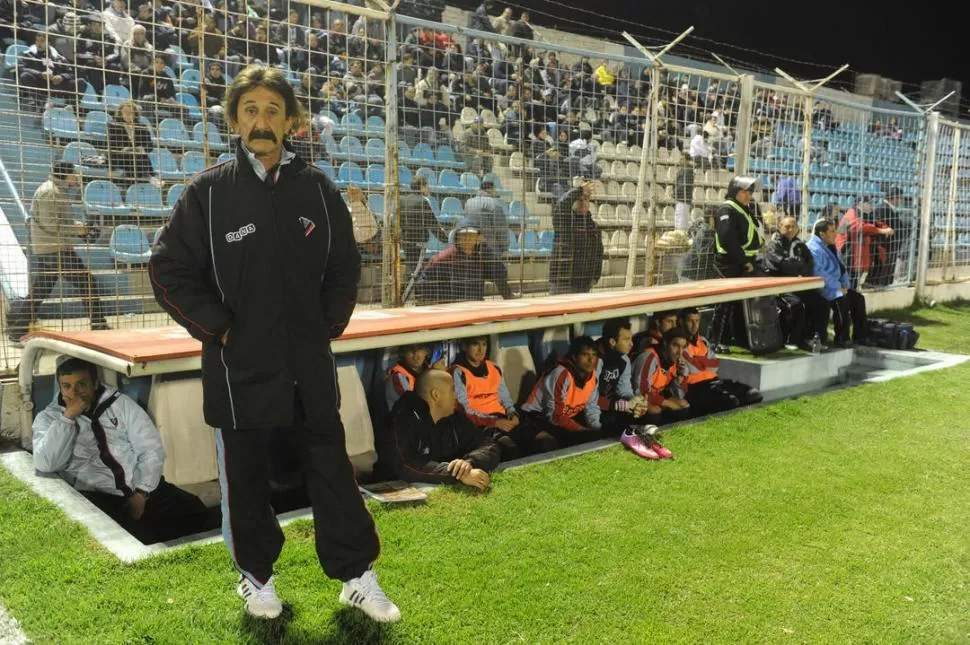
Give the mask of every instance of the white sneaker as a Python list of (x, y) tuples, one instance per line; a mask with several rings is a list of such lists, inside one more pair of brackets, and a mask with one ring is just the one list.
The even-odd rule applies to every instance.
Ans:
[(262, 588), (257, 588), (255, 584), (242, 575), (236, 592), (245, 600), (244, 610), (251, 616), (269, 619), (277, 618), (282, 612), (282, 604), (276, 593), (272, 576)]
[(343, 583), (342, 590), (338, 600), (343, 604), (354, 606), (359, 608), (372, 619), (378, 622), (397, 622), (402, 617), (399, 608), (386, 597), (378, 582), (376, 574), (370, 567), (362, 576)]

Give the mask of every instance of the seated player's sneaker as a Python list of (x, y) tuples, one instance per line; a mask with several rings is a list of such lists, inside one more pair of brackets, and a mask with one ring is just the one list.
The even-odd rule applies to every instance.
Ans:
[(644, 445), (655, 453), (661, 458), (673, 458), (672, 452), (660, 444), (656, 437), (658, 431), (658, 427), (654, 425), (639, 426), (635, 429), (635, 433), (639, 436)]
[(638, 434), (628, 429), (624, 431), (620, 437), (620, 442), (625, 446), (636, 454), (646, 459), (655, 460), (660, 459), (660, 455), (649, 448)]
[(245, 600), (245, 610), (249, 615), (260, 618), (273, 619), (278, 617), (282, 612), (282, 604), (276, 593), (273, 576), (260, 588), (247, 578), (242, 575), (236, 592)]
[(671, 451), (660, 444), (656, 437), (650, 436), (649, 441), (645, 442), (648, 447), (655, 452), (662, 458), (672, 459), (673, 455)]
[(376, 574), (372, 568), (368, 568), (361, 576), (343, 583), (343, 587), (338, 600), (343, 604), (358, 607), (372, 619), (378, 622), (397, 622), (402, 618), (399, 608), (386, 597), (378, 582)]

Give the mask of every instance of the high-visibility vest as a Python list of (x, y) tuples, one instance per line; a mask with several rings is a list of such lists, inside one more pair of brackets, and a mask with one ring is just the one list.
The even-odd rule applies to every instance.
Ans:
[(399, 374), (404, 376), (408, 384), (408, 389), (414, 392), (416, 380), (415, 376), (403, 366), (399, 363), (395, 363), (389, 370), (385, 379), (390, 378), (395, 374)]
[[(658, 351), (656, 347), (650, 346), (646, 351), (653, 354), (653, 359), (657, 364), (657, 368), (650, 382), (646, 384), (650, 391), (659, 393), (667, 389), (673, 382), (677, 375), (677, 363), (672, 363), (666, 370), (662, 366), (661, 359)], [(649, 373), (649, 360), (644, 369)], [(641, 387), (641, 392), (644, 392), (645, 388)]]
[(708, 347), (706, 341), (699, 335), (694, 343), (688, 343), (686, 350), (687, 354), (687, 360), (699, 371), (690, 371), (687, 376), (687, 381), (688, 385), (718, 378), (716, 373), (710, 370), (704, 369), (694, 361), (694, 357), (706, 357), (708, 352)]
[[(744, 216), (747, 222), (748, 226), (747, 238), (742, 247), (744, 254), (749, 257), (753, 257), (757, 256), (764, 242), (764, 238), (759, 228), (747, 210), (732, 200), (728, 200), (723, 203), (732, 207)], [(715, 228), (715, 242), (717, 253), (722, 255), (726, 253), (720, 242), (719, 236)], [(754, 245), (757, 238), (757, 246)]]
[(467, 368), (459, 363), (452, 366), (455, 371), (461, 371), (464, 379), (466, 393), (469, 408), (482, 415), (503, 415), (507, 413), (499, 398), (499, 391), (502, 380), (502, 374), (492, 361), (486, 359), (485, 364), (487, 372), (485, 377), (476, 376)]

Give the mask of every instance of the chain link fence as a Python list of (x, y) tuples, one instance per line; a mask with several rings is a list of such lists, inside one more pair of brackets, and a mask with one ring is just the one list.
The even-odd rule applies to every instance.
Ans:
[[(114, 0), (101, 11), (87, 4), (8, 3), (14, 14), (0, 16), (5, 52), (0, 98), (0, 275), (5, 303), (0, 368), (13, 369), (20, 354), (9, 338), (36, 327), (76, 330), (102, 326), (158, 326), (170, 322), (154, 302), (146, 269), (152, 241), (188, 178), (233, 154), (235, 141), (219, 104), (232, 78), (248, 63), (258, 62), (284, 69), (307, 115), (290, 136), (291, 148), (330, 176), (346, 196), (364, 265), (359, 302), (365, 308), (626, 288), (714, 277), (711, 216), (736, 172), (761, 179), (760, 209), (769, 234), (782, 214), (796, 215), (804, 238), (820, 216), (841, 223), (850, 209), (894, 232), (856, 241), (874, 248), (868, 264), (847, 256), (856, 283), (878, 287), (907, 286), (915, 275), (924, 119), (914, 113), (879, 109), (863, 98), (818, 96), (744, 76), (673, 66), (653, 66), (645, 59), (581, 50), (540, 40), (467, 29), (359, 8), (336, 11), (294, 1), (247, 5), (226, 0), (204, 6)], [(961, 185), (966, 147), (953, 125), (944, 125), (935, 152), (931, 262), (950, 278), (970, 252), (967, 200)], [(506, 32), (528, 36), (532, 27), (524, 21)]]

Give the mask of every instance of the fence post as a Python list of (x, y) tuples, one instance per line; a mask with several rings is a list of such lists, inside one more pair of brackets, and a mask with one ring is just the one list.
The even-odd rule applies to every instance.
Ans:
[(933, 178), (935, 174), (936, 150), (939, 128), (939, 113), (934, 111), (928, 115), (926, 146), (926, 160), (924, 177), (928, 178), (923, 185), (923, 194), (921, 199), (918, 258), (916, 278), (916, 300), (924, 299), (926, 287), (930, 245), (929, 235), (932, 216), (933, 188)]
[(381, 266), (381, 303), (383, 307), (402, 306), (401, 295), (402, 290), (399, 259), (400, 237), (399, 173), (398, 169), (399, 149), (398, 144), (400, 132), (398, 123), (397, 62), (397, 41), (396, 12), (391, 10), (386, 24), (387, 42), (385, 53), (385, 185), (384, 190), (385, 204), (383, 216), (383, 248)]
[(735, 174), (743, 176), (748, 175), (750, 154), (754, 97), (754, 77), (750, 75), (741, 75), (740, 80), (740, 100), (737, 130), (735, 134)]
[(632, 288), (637, 258), (637, 241), (639, 236), (640, 216), (644, 212), (643, 204), (649, 176), (649, 205), (646, 211), (647, 219), (647, 234), (645, 242), (646, 273), (645, 278), (645, 286), (653, 286), (656, 269), (655, 240), (656, 220), (656, 172), (657, 156), (656, 152), (657, 142), (657, 109), (659, 98), (659, 89), (661, 81), (661, 68), (655, 64), (651, 69), (651, 84), (647, 119), (644, 124), (644, 138), (641, 153), (640, 166), (634, 207), (632, 211), (632, 219), (627, 268), (624, 286), (628, 289)]
[(814, 107), (814, 94), (806, 94), (804, 98), (803, 113), (803, 149), (801, 187), (801, 206), (799, 216), (802, 230), (808, 230), (810, 192), (809, 188), (812, 144), (812, 115)]
[[(956, 235), (955, 226), (957, 191), (959, 176), (959, 157), (962, 132), (956, 123), (953, 128), (952, 145), (952, 163), (949, 181), (949, 186), (947, 204), (947, 214), (945, 234), (948, 248), (944, 248), (944, 261), (943, 278), (946, 279), (947, 270), (952, 255), (952, 261), (955, 269), (956, 261)], [(952, 236), (953, 244), (948, 243)], [(954, 278), (956, 273), (954, 269)]]

